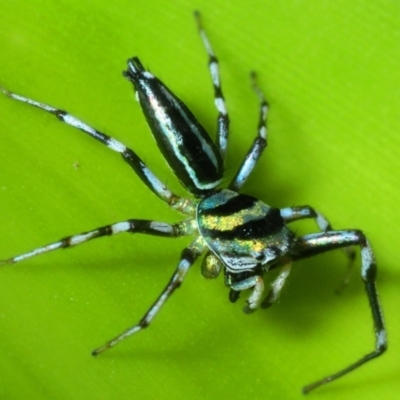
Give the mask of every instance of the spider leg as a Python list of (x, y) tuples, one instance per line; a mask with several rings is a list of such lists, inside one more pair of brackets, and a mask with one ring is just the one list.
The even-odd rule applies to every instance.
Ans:
[(193, 234), (193, 228), (190, 220), (175, 224), (146, 220), (130, 219), (128, 220), (119, 222), (98, 228), (94, 230), (63, 238), (58, 241), (5, 260), (0, 260), (0, 265), (9, 264), (13, 264), (38, 255), (59, 249), (63, 249), (81, 244), (90, 240), (104, 236), (109, 236), (124, 232), (137, 233), (166, 237), (177, 237)]
[(245, 158), (245, 159), (234, 177), (227, 188), (237, 191), (241, 188), (246, 181), (253, 170), (257, 162), (260, 158), (267, 144), (267, 116), (269, 107), (264, 95), (258, 86), (256, 73), (252, 72), (250, 76), (251, 78), (253, 88), (259, 99), (260, 105), (260, 113), (257, 131), (257, 135)]
[(324, 378), (304, 387), (302, 392), (307, 393), (316, 388), (337, 379), (361, 366), (367, 362), (383, 354), (387, 348), (387, 337), (381, 308), (375, 283), (377, 268), (374, 255), (370, 244), (368, 240), (360, 230), (343, 230), (339, 231), (329, 231), (321, 233), (312, 234), (297, 238), (291, 253), (290, 257), (295, 260), (311, 256), (339, 248), (358, 245), (361, 250), (361, 259), (362, 265), (361, 272), (361, 276), (364, 283), (372, 313), (373, 323), (375, 334), (375, 350), (367, 354), (352, 364), (338, 372)]
[(200, 236), (191, 243), (191, 245), (183, 250), (180, 261), (176, 269), (169, 282), (163, 291), (139, 322), (111, 340), (107, 342), (102, 346), (92, 351), (92, 355), (95, 356), (114, 346), (123, 340), (132, 335), (137, 333), (145, 328), (147, 328), (161, 308), (175, 290), (180, 286), (184, 279), (188, 270), (198, 257), (204, 250), (206, 246), (202, 238)]
[(292, 263), (291, 259), (284, 260), (284, 264), (277, 278), (272, 282), (270, 291), (264, 300), (262, 301), (261, 306), (263, 308), (267, 308), (271, 306), (279, 297), (282, 289), (290, 273)]
[(221, 86), (218, 60), (213, 50), (210, 42), (202, 25), (200, 13), (196, 10), (194, 14), (196, 20), (200, 36), (209, 58), (208, 63), (214, 91), (214, 101), (218, 112), (217, 123), (217, 138), (216, 145), (220, 153), (223, 160), (225, 160), (227, 150), (229, 130), (229, 118), (224, 97)]
[[(290, 223), (294, 221), (305, 219), (314, 219), (318, 227), (322, 232), (331, 231), (332, 227), (329, 221), (320, 213), (313, 208), (309, 206), (298, 206), (294, 207), (291, 207), (280, 209), (280, 212), (282, 217), (286, 223)], [(345, 276), (340, 285), (336, 290), (337, 293), (340, 293), (349, 283), (356, 255), (355, 249), (352, 246), (343, 248), (343, 250), (348, 258), (348, 262), (347, 271)]]
[(176, 195), (169, 190), (146, 165), (135, 152), (117, 140), (93, 128), (74, 116), (63, 110), (54, 107), (31, 99), (12, 92), (0, 87), (0, 91), (12, 99), (31, 105), (54, 115), (60, 120), (68, 125), (81, 130), (102, 143), (112, 150), (120, 153), (123, 159), (128, 163), (138, 176), (146, 185), (151, 191), (173, 208), (186, 214), (192, 214), (194, 207), (191, 202)]
[(262, 296), (264, 289), (264, 282), (262, 276), (256, 275), (236, 282), (232, 282), (229, 286), (230, 286), (231, 290), (239, 292), (245, 290), (252, 288), (253, 291), (247, 300), (247, 304), (243, 310), (246, 313), (250, 313), (255, 311), (258, 307), (261, 301)]
[(299, 206), (295, 207), (291, 207), (279, 209), (282, 217), (286, 223), (291, 223), (291, 222), (303, 219), (314, 219), (319, 229), (323, 232), (327, 231), (332, 230), (332, 227), (328, 220), (320, 213), (309, 206)]

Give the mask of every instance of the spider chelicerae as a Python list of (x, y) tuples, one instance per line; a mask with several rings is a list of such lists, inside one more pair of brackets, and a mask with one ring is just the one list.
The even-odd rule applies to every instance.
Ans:
[[(238, 193), (248, 178), (267, 145), (267, 115), (269, 107), (263, 93), (257, 85), (255, 72), (251, 74), (252, 85), (258, 97), (260, 111), (257, 134), (236, 174), (224, 190), (219, 187), (223, 177), (224, 164), (228, 141), (229, 119), (221, 86), (218, 61), (201, 23), (200, 14), (195, 12), (198, 29), (209, 59), (208, 63), (214, 91), (215, 105), (218, 113), (216, 139), (213, 141), (185, 104), (151, 73), (145, 69), (137, 57), (128, 60), (128, 68), (123, 74), (133, 84), (136, 96), (159, 148), (182, 185), (195, 197), (190, 199), (177, 196), (150, 170), (135, 152), (117, 140), (95, 129), (65, 111), (0, 88), (3, 93), (11, 98), (38, 108), (54, 115), (63, 122), (86, 133), (112, 150), (118, 152), (150, 190), (168, 205), (186, 216), (186, 220), (173, 224), (150, 220), (130, 219), (64, 238), (58, 241), (2, 261), (0, 264), (13, 264), (44, 253), (81, 244), (95, 238), (126, 232), (147, 234), (165, 237), (195, 236), (194, 240), (182, 251), (179, 263), (169, 282), (160, 295), (139, 322), (92, 352), (94, 356), (114, 346), (122, 340), (140, 331), (148, 326), (172, 293), (180, 286), (190, 268), (198, 257), (205, 253), (201, 267), (202, 276), (213, 280), (223, 271), (226, 286), (230, 289), (229, 300), (235, 302), (243, 290), (251, 289), (244, 311), (249, 314), (259, 307), (269, 307), (277, 300), (289, 274), (292, 262), (297, 260), (340, 248), (345, 248), (351, 262), (355, 254), (352, 246), (359, 246), (361, 251), (361, 275), (371, 308), (376, 342), (374, 350), (342, 370), (304, 387), (304, 394), (342, 376), (382, 354), (387, 348), (386, 332), (375, 283), (376, 273), (376, 263), (369, 241), (360, 230), (333, 230), (326, 218), (310, 206), (301, 206), (278, 209), (267, 205), (254, 197)], [(297, 237), (287, 226), (290, 222), (310, 218), (315, 220), (320, 232)], [(275, 268), (281, 268), (278, 276), (272, 283), (265, 298), (263, 274)]]

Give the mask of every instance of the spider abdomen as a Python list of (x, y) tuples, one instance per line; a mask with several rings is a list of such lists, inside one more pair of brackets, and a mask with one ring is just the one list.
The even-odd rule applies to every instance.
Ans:
[(128, 61), (128, 70), (124, 72), (124, 76), (134, 85), (137, 97), (156, 142), (164, 157), (182, 184), (192, 193), (199, 196), (216, 188), (221, 182), (223, 171), (223, 160), (218, 150), (206, 131), (186, 105), (174, 94), (156, 77), (144, 69), (138, 58), (134, 57)]

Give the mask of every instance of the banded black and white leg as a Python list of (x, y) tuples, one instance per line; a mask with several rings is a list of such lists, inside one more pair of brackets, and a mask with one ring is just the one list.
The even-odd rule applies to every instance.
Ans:
[(267, 118), (269, 106), (263, 93), (257, 83), (257, 77), (255, 72), (252, 72), (250, 76), (253, 89), (259, 98), (260, 108), (259, 118), (257, 130), (257, 135), (236, 174), (229, 184), (228, 188), (237, 192), (242, 187), (252, 172), (267, 145)]
[[(225, 164), (228, 143), (229, 129), (229, 125), (230, 121), (223, 92), (222, 90), (219, 69), (219, 62), (217, 58), (202, 24), (200, 12), (195, 10), (194, 15), (197, 23), (198, 31), (209, 59), (208, 62), (209, 69), (214, 91), (214, 102), (218, 113), (217, 120), (217, 129), (216, 146)], [(219, 274), (224, 265), (219, 260), (215, 255), (208, 251), (203, 260), (201, 270), (203, 276), (207, 279), (215, 279)]]
[(192, 220), (183, 221), (176, 224), (171, 224), (156, 221), (135, 219), (128, 220), (104, 226), (90, 231), (67, 237), (60, 239), (60, 240), (13, 257), (6, 260), (0, 260), (0, 265), (9, 264), (13, 264), (54, 250), (63, 249), (79, 245), (93, 239), (99, 238), (105, 236), (110, 236), (125, 232), (132, 233), (138, 233), (156, 236), (174, 238), (182, 236), (192, 235), (196, 229), (195, 222)]
[(387, 336), (382, 312), (375, 283), (377, 271), (376, 261), (370, 243), (361, 230), (341, 230), (339, 231), (330, 231), (312, 234), (297, 238), (295, 242), (291, 256), (294, 261), (336, 249), (352, 246), (359, 246), (361, 251), (361, 275), (365, 288), (371, 309), (375, 336), (375, 350), (367, 354), (354, 363), (334, 374), (330, 375), (303, 388), (303, 392), (307, 393), (318, 387), (341, 377), (384, 353), (387, 348)]
[[(265, 97), (258, 85), (256, 73), (252, 72), (250, 76), (253, 89), (259, 98), (260, 108), (257, 135), (236, 174), (229, 184), (228, 188), (237, 192), (242, 187), (252, 172), (267, 145), (267, 118), (269, 107)], [(229, 295), (230, 302), (235, 302), (239, 297), (240, 291), (252, 288), (253, 292), (248, 299), (244, 312), (249, 313), (254, 311), (260, 304), (264, 288), (263, 278), (259, 274), (251, 277), (247, 277), (232, 284), (227, 284), (231, 289)], [(267, 307), (276, 301), (290, 271), (291, 261), (286, 259), (277, 279), (271, 284), (271, 288), (265, 300), (261, 303), (263, 307)], [(215, 265), (215, 262), (211, 262), (206, 259), (203, 265)], [(213, 258), (214, 257), (211, 253), (208, 257)]]
[(314, 219), (319, 229), (323, 232), (328, 231), (333, 229), (329, 221), (320, 213), (313, 208), (309, 206), (298, 206), (285, 208), (280, 209), (280, 213), (285, 222), (285, 223), (289, 223), (300, 220), (305, 219)]
[(121, 341), (130, 336), (139, 332), (149, 326), (152, 321), (161, 308), (171, 295), (182, 283), (189, 269), (204, 250), (206, 246), (204, 240), (200, 237), (198, 237), (186, 248), (182, 252), (180, 261), (175, 271), (166, 287), (157, 299), (137, 324), (131, 327), (113, 339), (107, 342), (102, 346), (94, 350), (91, 354), (95, 356), (112, 347), (119, 343)]
[[(290, 223), (296, 221), (304, 219), (314, 219), (320, 231), (323, 232), (332, 231), (333, 229), (330, 223), (325, 216), (320, 213), (313, 208), (309, 206), (297, 206), (295, 207), (291, 207), (279, 209), (282, 217), (286, 223)], [(347, 247), (343, 249), (343, 250), (347, 257), (348, 261), (347, 271), (344, 278), (341, 283), (335, 292), (340, 292), (346, 286), (347, 286), (350, 280), (352, 269), (356, 255), (354, 247)]]
[(229, 131), (229, 124), (230, 122), (225, 100), (222, 90), (219, 69), (219, 63), (210, 42), (202, 25), (200, 12), (196, 11), (194, 13), (200, 36), (206, 51), (209, 58), (208, 64), (214, 91), (214, 100), (216, 108), (218, 112), (217, 123), (217, 132), (216, 145), (224, 162), (225, 160), (227, 150)]
[(84, 132), (108, 147), (108, 148), (121, 154), (122, 158), (128, 163), (138, 176), (154, 194), (167, 203), (171, 207), (185, 214), (193, 215), (195, 210), (193, 202), (178, 196), (171, 192), (151, 170), (146, 165), (134, 151), (119, 141), (93, 128), (81, 120), (65, 111), (20, 95), (12, 92), (0, 87), (0, 91), (12, 99), (31, 105), (56, 116), (59, 120), (67, 124)]
[[(244, 161), (229, 186), (229, 189), (238, 191), (250, 175), (267, 144), (267, 125), (266, 125), (268, 110), (268, 105), (264, 95), (257, 84), (256, 75), (253, 71), (251, 75), (253, 89), (254, 89), (260, 101), (260, 112), (258, 126), (258, 133)], [(213, 279), (217, 277), (224, 266), (213, 253), (208, 252), (204, 258), (201, 269), (203, 276), (208, 279)], [(230, 298), (232, 302), (236, 301), (239, 296), (239, 293), (234, 294), (230, 293)]]

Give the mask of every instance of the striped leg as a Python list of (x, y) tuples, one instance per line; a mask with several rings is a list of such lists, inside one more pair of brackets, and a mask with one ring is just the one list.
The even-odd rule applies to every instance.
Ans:
[(164, 290), (138, 323), (111, 340), (107, 342), (102, 346), (96, 349), (91, 354), (95, 356), (114, 346), (131, 335), (135, 334), (146, 328), (147, 328), (161, 308), (171, 295), (182, 283), (190, 266), (194, 263), (197, 258), (205, 250), (205, 244), (202, 238), (199, 237), (192, 242), (190, 246), (183, 250), (180, 261), (176, 270)]
[(340, 371), (324, 378), (304, 387), (302, 392), (307, 393), (316, 388), (337, 379), (361, 366), (367, 362), (383, 354), (387, 347), (387, 337), (381, 308), (375, 283), (377, 268), (374, 255), (369, 242), (363, 233), (358, 230), (344, 230), (340, 231), (330, 231), (322, 233), (306, 235), (297, 239), (293, 250), (292, 259), (295, 260), (311, 256), (339, 248), (358, 245), (361, 250), (361, 259), (362, 263), (361, 274), (365, 287), (371, 309), (375, 334), (375, 350), (367, 354), (359, 360)]
[[(292, 207), (280, 209), (281, 216), (287, 224), (288, 223), (299, 220), (304, 219), (314, 219), (318, 227), (322, 232), (331, 231), (332, 227), (328, 220), (320, 213), (311, 207), (309, 206), (298, 206), (296, 207)], [(340, 285), (336, 290), (337, 293), (340, 293), (349, 283), (351, 276), (352, 268), (356, 255), (354, 247), (347, 247), (343, 249), (345, 253), (348, 258), (348, 265), (346, 274)]]
[(14, 93), (0, 87), (0, 91), (11, 98), (38, 108), (56, 116), (60, 120), (65, 123), (84, 132), (105, 145), (112, 150), (120, 153), (122, 157), (133, 169), (142, 181), (146, 184), (148, 188), (160, 198), (167, 203), (173, 208), (187, 214), (193, 213), (194, 207), (192, 204), (188, 204), (187, 200), (180, 198), (171, 192), (156, 176), (145, 164), (134, 151), (115, 139), (93, 128), (77, 118), (64, 111)]
[(167, 223), (154, 221), (133, 219), (128, 220), (105, 226), (99, 228), (94, 230), (71, 236), (62, 239), (56, 242), (47, 245), (5, 260), (0, 260), (0, 265), (9, 264), (13, 264), (35, 256), (55, 250), (62, 249), (78, 245), (93, 239), (105, 236), (109, 236), (124, 232), (137, 233), (166, 237), (178, 237), (193, 234), (193, 230), (190, 220), (171, 225)]
[(257, 77), (255, 72), (251, 72), (251, 76), (252, 86), (259, 99), (260, 105), (260, 112), (258, 126), (258, 133), (243, 162), (236, 174), (230, 183), (228, 188), (232, 190), (237, 191), (241, 188), (248, 178), (267, 145), (267, 116), (269, 107), (264, 95), (257, 84)]
[(209, 40), (202, 26), (200, 13), (196, 10), (194, 14), (196, 20), (200, 36), (209, 58), (208, 63), (214, 90), (215, 107), (216, 106), (218, 112), (217, 123), (217, 141), (216, 145), (220, 153), (223, 160), (225, 160), (227, 150), (229, 130), (229, 118), (224, 97), (221, 86), (219, 70), (219, 63), (217, 57), (216, 57)]
[(319, 229), (323, 232), (327, 231), (332, 230), (332, 227), (328, 220), (321, 214), (309, 206), (298, 206), (296, 207), (292, 207), (280, 209), (280, 213), (285, 222), (288, 223), (299, 220), (304, 219), (310, 219), (310, 218), (314, 219)]

